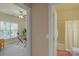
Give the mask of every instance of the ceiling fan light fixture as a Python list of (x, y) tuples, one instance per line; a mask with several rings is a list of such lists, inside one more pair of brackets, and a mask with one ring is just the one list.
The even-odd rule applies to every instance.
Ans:
[(24, 18), (24, 17), (20, 15), (19, 18), (22, 18), (20, 19)]

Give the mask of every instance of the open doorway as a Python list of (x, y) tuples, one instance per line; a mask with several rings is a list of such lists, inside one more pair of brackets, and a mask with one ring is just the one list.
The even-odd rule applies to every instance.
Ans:
[(11, 4), (7, 3), (2, 3), (4, 4), (0, 4), (1, 8), (0, 9), (0, 17), (1, 15), (0, 20), (0, 55), (3, 56), (24, 56), (31, 55), (31, 43), (30, 39), (31, 41), (30, 35), (31, 37), (30, 32), (31, 34), (30, 28), (30, 24), (29, 26), (30, 22), (29, 18), (30, 14), (30, 8), (26, 9), (22, 9), (24, 8), (20, 7), (21, 5), (20, 3), (20, 6), (16, 4), (10, 3)]
[[(54, 32), (54, 40), (52, 41), (56, 42), (54, 44), (54, 50), (55, 48), (54, 52), (55, 51), (57, 56), (79, 56), (79, 51), (78, 53), (79, 49), (79, 44), (78, 46), (79, 42), (79, 39), (78, 41), (79, 35), (78, 37), (79, 32), (78, 34), (79, 30), (79, 25), (78, 27), (79, 22), (78, 18), (79, 19), (78, 17), (79, 13), (79, 8), (78, 10), (79, 4), (56, 4), (55, 7), (55, 11), (54, 12), (56, 11), (56, 14), (54, 13), (55, 17), (54, 21), (55, 23), (56, 21), (56, 25), (54, 22), (54, 30), (55, 28), (56, 30), (52, 32)], [(58, 32), (58, 36), (56, 35), (55, 34), (57, 32)], [(57, 42), (57, 46), (56, 44)], [(58, 40), (55, 40), (56, 39)]]

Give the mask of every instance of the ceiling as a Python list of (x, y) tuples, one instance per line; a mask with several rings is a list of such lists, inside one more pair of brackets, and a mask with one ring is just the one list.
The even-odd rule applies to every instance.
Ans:
[(11, 3), (0, 3), (0, 12), (4, 13), (15, 16), (19, 16), (21, 14), (20, 11), (23, 11), (23, 15), (26, 15), (27, 13), (25, 9), (24, 11), (24, 9), (20, 7), (15, 4)]

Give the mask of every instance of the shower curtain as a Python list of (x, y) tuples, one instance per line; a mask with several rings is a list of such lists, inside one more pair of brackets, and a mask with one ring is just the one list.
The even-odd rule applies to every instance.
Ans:
[(79, 21), (77, 20), (72, 20), (70, 21), (65, 21), (65, 50), (70, 50), (70, 51), (74, 48), (79, 48)]

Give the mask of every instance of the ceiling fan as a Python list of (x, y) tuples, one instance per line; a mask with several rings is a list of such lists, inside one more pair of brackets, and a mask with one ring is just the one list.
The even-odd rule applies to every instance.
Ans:
[(20, 10), (19, 13), (20, 13), (19, 18), (22, 18), (20, 19), (24, 18), (25, 15), (26, 17), (26, 11)]

